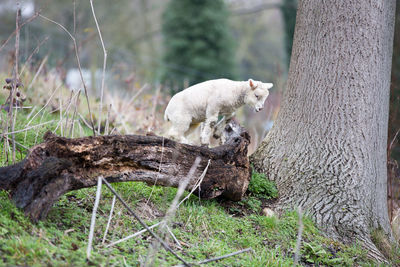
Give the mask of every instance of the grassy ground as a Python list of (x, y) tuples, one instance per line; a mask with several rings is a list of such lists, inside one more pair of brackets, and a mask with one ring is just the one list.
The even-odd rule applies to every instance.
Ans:
[[(143, 229), (117, 201), (109, 233), (103, 245), (102, 240), (111, 206), (112, 194), (108, 189), (103, 188), (96, 224), (93, 251), (90, 261), (86, 259), (86, 254), (91, 214), (94, 202), (95, 187), (71, 192), (65, 195), (55, 204), (46, 220), (33, 225), (13, 204), (7, 192), (0, 191), (0, 266), (137, 266), (145, 262), (154, 244), (153, 238), (147, 233), (109, 248), (105, 245)], [(235, 203), (218, 200), (200, 200), (193, 195), (180, 206), (171, 222), (170, 229), (181, 243), (180, 249), (168, 233), (164, 236), (170, 246), (189, 262), (195, 262), (219, 256), (251, 247), (253, 251), (208, 264), (212, 266), (293, 266), (298, 229), (298, 217), (296, 212), (289, 211), (279, 217), (275, 216), (265, 217), (262, 212), (263, 208), (269, 205), (278, 194), (274, 186), (261, 175), (254, 173), (247, 197), (240, 202)], [(303, 219), (304, 228), (300, 253), (300, 265), (347, 266), (375, 266), (366, 259), (366, 253), (356, 244), (348, 246), (336, 242), (324, 237), (306, 215)], [(162, 221), (176, 193), (176, 189), (170, 188), (152, 187), (142, 183), (128, 183), (114, 184), (116, 189), (135, 211), (150, 225)], [(35, 115), (44, 103), (38, 104), (40, 99), (30, 101), (39, 106), (35, 111), (28, 109), (18, 112), (15, 130), (23, 129), (30, 125), (37, 125), (44, 122), (50, 123), (15, 135), (16, 141), (22, 145), (17, 145), (17, 160), (24, 158), (28, 148), (41, 142), (43, 134), (48, 130), (65, 135), (65, 117), (60, 121), (60, 113), (53, 108), (59, 103), (63, 103), (65, 111), (68, 95), (64, 92), (65, 100), (60, 102), (61, 94), (50, 107)], [(155, 257), (155, 266), (171, 266), (180, 262), (163, 249), (159, 249)], [(91, 131), (86, 127), (77, 126), (74, 130), (74, 136), (90, 135)], [(0, 166), (4, 166), (8, 162), (2, 141), (0, 147), (1, 151)], [(0, 115), (3, 122), (6, 118), (6, 112), (2, 109)], [(124, 125), (124, 121), (120, 114), (115, 117), (122, 119), (116, 125)], [(1, 104), (5, 101), (4, 94), (0, 95)], [(137, 125), (138, 129), (145, 126)]]
[[(0, 265), (9, 266), (21, 265), (30, 266), (82, 266), (86, 265), (105, 266), (136, 266), (145, 261), (148, 249), (153, 240), (147, 233), (107, 249), (101, 242), (111, 204), (112, 196), (108, 189), (103, 189), (95, 232), (94, 252), (89, 262), (86, 258), (86, 252), (91, 212), (94, 200), (95, 188), (90, 188), (72, 192), (62, 197), (54, 207), (46, 220), (35, 225), (30, 222), (11, 202), (6, 192), (0, 192), (0, 255)], [(236, 217), (229, 209), (225, 208), (216, 200), (200, 201), (192, 195), (178, 210), (176, 216), (172, 219), (171, 230), (182, 243), (182, 249), (178, 249), (172, 238), (168, 238), (169, 244), (187, 260), (192, 262), (219, 256), (249, 247), (255, 251), (228, 258), (211, 266), (292, 266), (298, 226), (298, 218), (296, 212), (287, 212), (279, 218), (262, 216), (259, 212), (248, 211), (249, 215)], [(365, 258), (365, 253), (357, 246), (345, 246), (324, 238), (308, 217), (303, 220), (304, 225), (302, 254), (302, 262), (317, 263), (325, 265), (332, 265), (352, 266), (356, 264), (371, 265)], [(152, 188), (142, 183), (126, 183), (115, 185), (116, 189), (141, 216), (150, 225), (161, 220), (177, 190), (170, 188), (156, 188), (149, 199)], [(118, 202), (110, 230), (106, 240), (106, 244), (133, 233), (141, 229), (139, 225)], [(171, 266), (179, 263), (172, 255), (161, 249), (156, 258), (156, 266)], [(244, 209), (249, 208), (244, 204)]]
[[(103, 188), (97, 219), (94, 242), (94, 250), (90, 260), (86, 260), (86, 252), (91, 213), (94, 203), (95, 187), (68, 193), (61, 198), (53, 208), (45, 221), (33, 224), (11, 202), (7, 193), (3, 191), (0, 195), (0, 266), (82, 266), (86, 265), (101, 266), (137, 266), (145, 261), (154, 240), (147, 233), (109, 248), (105, 245), (140, 230), (140, 226), (117, 201), (114, 216), (105, 244), (101, 244), (111, 206), (112, 194), (108, 189)], [(219, 256), (246, 248), (252, 248), (253, 251), (208, 264), (212, 266), (293, 266), (294, 253), (298, 229), (298, 215), (294, 212), (288, 212), (279, 217), (274, 216), (270, 217), (263, 216), (261, 211), (267, 200), (275, 192), (271, 183), (260, 185), (260, 175), (253, 175), (253, 181), (250, 187), (252, 191), (244, 200), (238, 203), (224, 202), (220, 200), (200, 200), (193, 195), (180, 206), (171, 222), (172, 231), (183, 247), (179, 249), (169, 234), (165, 236), (168, 243), (188, 261), (194, 262)], [(356, 245), (346, 246), (323, 237), (310, 219), (306, 216), (303, 220), (304, 228), (301, 252), (301, 264), (317, 264), (329, 266), (347, 266), (362, 265), (369, 266), (374, 264), (366, 260), (366, 252)], [(128, 183), (113, 184), (116, 189), (129, 204), (150, 225), (160, 221), (164, 216), (177, 190), (173, 188), (151, 187), (143, 183)], [(180, 263), (171, 254), (161, 249), (155, 258), (157, 266), (170, 266)]]

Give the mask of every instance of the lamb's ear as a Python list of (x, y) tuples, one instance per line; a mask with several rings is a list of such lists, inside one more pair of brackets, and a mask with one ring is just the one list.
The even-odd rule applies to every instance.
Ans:
[(248, 80), (248, 81), (251, 89), (254, 90), (257, 88), (257, 85), (255, 81), (251, 79)]
[(273, 87), (273, 83), (263, 83), (265, 84), (265, 88), (268, 89), (269, 89)]

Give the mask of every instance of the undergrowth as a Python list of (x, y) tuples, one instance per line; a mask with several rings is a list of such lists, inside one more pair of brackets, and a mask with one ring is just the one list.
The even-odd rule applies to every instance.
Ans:
[[(63, 196), (53, 207), (45, 221), (33, 224), (12, 204), (6, 191), (1, 191), (0, 197), (0, 265), (7, 266), (23, 265), (28, 266), (83, 266), (87, 265), (104, 266), (137, 266), (145, 260), (149, 246), (153, 240), (147, 233), (109, 248), (101, 244), (111, 204), (112, 195), (107, 189), (103, 189), (96, 225), (94, 243), (94, 249), (90, 262), (86, 258), (86, 251), (91, 212), (94, 200), (95, 187), (71, 192)], [(240, 217), (233, 217), (215, 200), (203, 201), (192, 195), (178, 210), (170, 228), (181, 244), (181, 251), (170, 237), (167, 242), (187, 260), (191, 262), (219, 256), (246, 248), (251, 247), (255, 252), (241, 254), (209, 265), (212, 266), (293, 266), (294, 250), (298, 228), (298, 215), (294, 212), (287, 212), (280, 217), (268, 217), (256, 214)], [(314, 260), (314, 262), (332, 266), (338, 262), (343, 266), (351, 266), (369, 262), (365, 260), (365, 253), (357, 246), (349, 247), (324, 238), (309, 218), (305, 217), (303, 221), (304, 225), (302, 259), (304, 263)], [(143, 183), (126, 182), (114, 185), (116, 189), (150, 226), (161, 220), (175, 195), (177, 189), (156, 187), (149, 199), (152, 188)], [(106, 244), (124, 237), (141, 229), (139, 225), (117, 201), (111, 228), (106, 239)], [(179, 263), (172, 255), (161, 249), (157, 258), (156, 266), (171, 266)], [(310, 251), (311, 246), (320, 246)], [(321, 251), (327, 252), (322, 256)]]

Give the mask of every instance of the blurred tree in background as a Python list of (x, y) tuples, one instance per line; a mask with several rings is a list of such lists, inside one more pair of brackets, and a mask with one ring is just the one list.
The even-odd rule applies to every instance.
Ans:
[(187, 80), (189, 84), (194, 84), (206, 80), (223, 77), (228, 78), (235, 78), (235, 62), (234, 45), (228, 24), (228, 11), (223, 0), (171, 0), (168, 5), (164, 13), (162, 30), (164, 37), (164, 46), (165, 50), (164, 59), (164, 63), (166, 67), (164, 73), (164, 80), (179, 86), (182, 90), (182, 83)]
[(285, 38), (285, 47), (287, 55), (288, 55), (287, 60), (287, 66), (289, 66), (292, 49), (293, 38), (294, 34), (296, 17), (297, 7), (297, 0), (283, 0), (282, 3), (281, 10), (284, 22)]

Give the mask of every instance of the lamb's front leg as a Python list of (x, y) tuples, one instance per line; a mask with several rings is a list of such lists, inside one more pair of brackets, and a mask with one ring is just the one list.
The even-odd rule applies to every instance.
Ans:
[(213, 130), (212, 130), (215, 126), (218, 120), (218, 112), (214, 111), (210, 112), (212, 111), (207, 110), (206, 119), (206, 121), (204, 122), (201, 134), (201, 144), (204, 145), (208, 145), (210, 144), (210, 140), (212, 133)]

